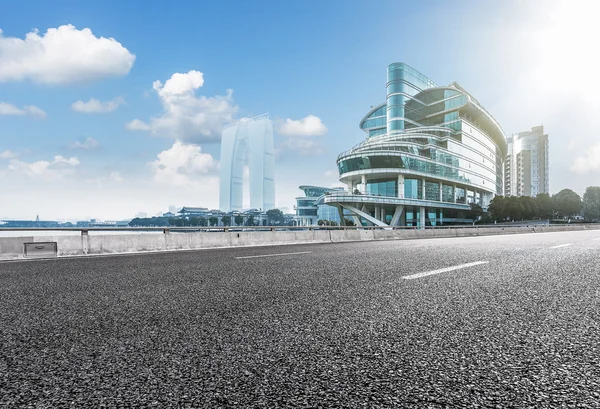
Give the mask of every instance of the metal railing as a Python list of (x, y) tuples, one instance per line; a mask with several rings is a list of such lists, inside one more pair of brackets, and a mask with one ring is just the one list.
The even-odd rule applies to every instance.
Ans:
[(551, 224), (547, 221), (531, 221), (522, 223), (516, 222), (512, 223), (490, 224), (474, 224), (423, 226), (302, 226), (211, 226), (163, 227), (159, 226), (147, 227), (93, 227), (88, 228), (74, 227), (53, 227), (49, 228), (33, 227), (0, 227), (0, 238), (2, 232), (7, 231), (37, 232), (72, 231), (76, 231), (82, 234), (88, 234), (92, 232), (151, 232), (174, 233), (205, 232), (249, 232), (282, 231), (344, 230), (431, 230), (496, 228), (494, 229), (545, 227), (559, 228), (578, 226), (584, 226), (588, 228), (591, 226), (600, 227), (600, 223), (582, 223), (560, 224)]

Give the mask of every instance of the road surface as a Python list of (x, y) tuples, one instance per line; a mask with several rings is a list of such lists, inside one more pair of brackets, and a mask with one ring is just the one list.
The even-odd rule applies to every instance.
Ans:
[(600, 231), (572, 232), (441, 239), (219, 249), (171, 253), (9, 262), (0, 262), (0, 407), (107, 407), (228, 407), (253, 408), (302, 407), (429, 408), (492, 407), (505, 408), (600, 407)]

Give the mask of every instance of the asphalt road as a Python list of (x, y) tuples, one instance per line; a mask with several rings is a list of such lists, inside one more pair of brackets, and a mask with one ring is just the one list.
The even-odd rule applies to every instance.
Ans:
[(170, 253), (0, 263), (0, 407), (58, 408), (189, 407), (254, 407), (443, 408), (477, 407), (502, 408), (600, 408), (600, 230), (486, 237), (242, 248)]

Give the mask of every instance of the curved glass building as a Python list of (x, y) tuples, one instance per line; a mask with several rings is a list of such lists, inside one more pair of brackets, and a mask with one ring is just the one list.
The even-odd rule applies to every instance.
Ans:
[(416, 70), (402, 63), (395, 63), (388, 66), (386, 102), (372, 108), (360, 122), (360, 128), (368, 135), (365, 140), (348, 151), (341, 153), (337, 159), (340, 181), (349, 187), (346, 192), (334, 192), (323, 199), (325, 203), (350, 211), (357, 224), (386, 226), (393, 225), (421, 226), (471, 222), (467, 215), (471, 203), (477, 203), (485, 209), (494, 195), (503, 193), (503, 171), (507, 148), (506, 138), (501, 127), (476, 99), (456, 83), (441, 87)]

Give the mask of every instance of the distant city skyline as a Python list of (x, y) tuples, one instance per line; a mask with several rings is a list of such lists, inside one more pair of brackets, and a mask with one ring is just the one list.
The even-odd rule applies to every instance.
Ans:
[[(290, 1), (260, 0), (260, 4), (238, 1), (185, 3), (186, 9), (164, 1), (66, 0), (56, 3), (35, 0), (25, 3), (11, 2), (3, 6), (3, 13), (11, 17), (0, 22), (0, 219), (30, 219), (81, 220), (87, 219), (120, 220), (144, 211), (150, 216), (167, 211), (170, 204), (219, 208), (220, 137), (223, 125), (268, 111), (273, 119), (276, 174), (276, 208), (293, 209), (300, 185), (340, 186), (336, 157), (364, 139), (357, 122), (372, 103), (386, 98), (380, 82), (383, 66), (402, 60), (445, 85), (455, 80), (471, 92), (510, 136), (540, 123), (550, 138), (550, 194), (568, 187), (582, 195), (587, 186), (597, 185), (600, 175), (600, 141), (595, 130), (600, 82), (595, 81), (596, 43), (600, 31), (594, 17), (600, 13), (600, 2), (548, 0), (487, 2), (471, 0), (417, 2), (382, 0), (376, 8), (364, 0)], [(408, 33), (418, 33), (418, 41), (401, 41)], [(566, 71), (579, 81), (562, 81)], [(259, 14), (263, 24), (254, 24)], [(460, 20), (469, 24), (449, 24)]]

